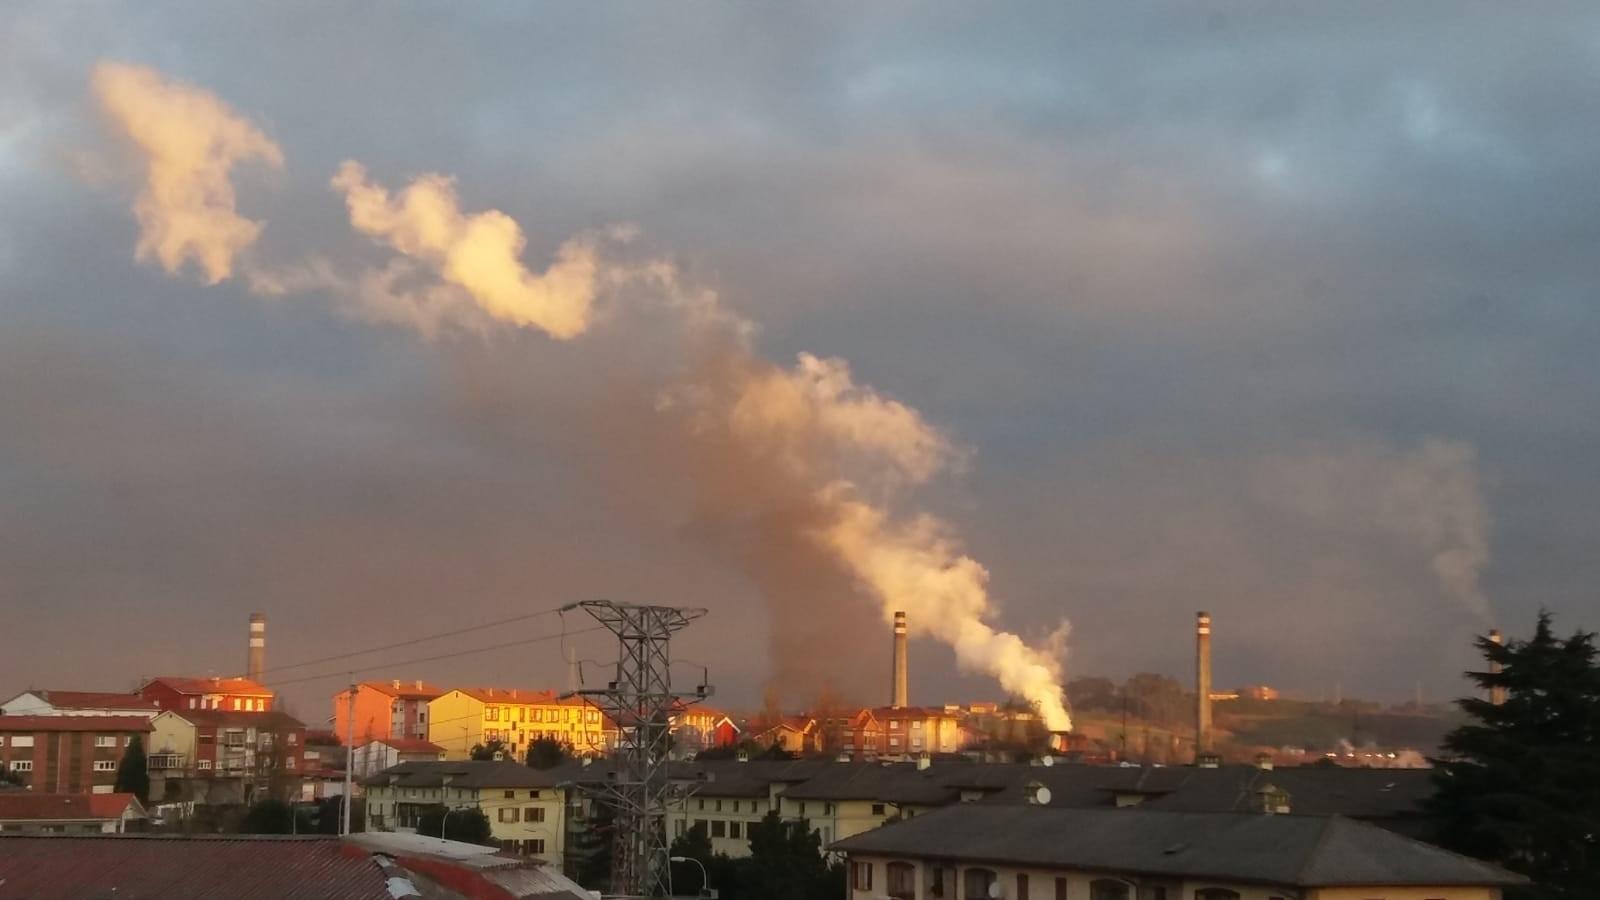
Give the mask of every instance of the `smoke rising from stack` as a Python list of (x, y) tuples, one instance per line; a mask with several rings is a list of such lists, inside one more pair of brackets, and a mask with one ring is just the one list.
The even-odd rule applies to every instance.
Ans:
[[(396, 197), (369, 181), (361, 164), (346, 161), (331, 183), (346, 196), (352, 227), (401, 255), (383, 269), (350, 277), (319, 260), (286, 269), (299, 277), (260, 279), (271, 293), (311, 288), (347, 293), (340, 301), (371, 305), (371, 287), (382, 287), (385, 320), (410, 323), (427, 335), (429, 323), (455, 322), (457, 310), (477, 311), (500, 323), (536, 328), (554, 339), (575, 339), (601, 319), (594, 307), (606, 294), (649, 293), (653, 307), (644, 313), (619, 301), (606, 312), (617, 318), (668, 312), (687, 336), (674, 374), (652, 388), (654, 409), (707, 449), (716, 449), (738, 463), (726, 469), (698, 468), (704, 511), (742, 522), (753, 514), (774, 558), (820, 552), (890, 619), (896, 609), (910, 613), (911, 626), (951, 646), (962, 669), (993, 675), (1008, 692), (1034, 703), (1051, 731), (1070, 729), (1060, 684), (1064, 625), (1039, 649), (985, 622), (992, 614), (985, 567), (965, 555), (951, 526), (927, 514), (897, 515), (907, 490), (959, 465), (962, 455), (914, 409), (855, 382), (846, 362), (802, 354), (791, 369), (760, 359), (751, 343), (754, 326), (723, 308), (710, 291), (688, 288), (669, 262), (621, 265), (607, 260), (599, 236), (570, 240), (543, 274), (532, 273), (520, 263), (525, 241), (519, 223), (501, 212), (462, 213), (449, 178), (433, 175), (416, 180)], [(173, 170), (164, 180), (203, 182), (211, 218), (234, 225), (232, 231), (197, 251), (213, 283), (227, 276), (232, 255), (253, 241), (260, 227), (235, 215), (228, 169), (237, 158), (265, 152), (248, 123), (229, 118), (234, 142), (192, 160), (197, 171), (185, 173), (187, 157), (135, 139), (151, 165)], [(138, 128), (181, 133), (214, 120), (224, 105), (209, 94), (184, 89), (204, 101), (153, 104), (143, 112), (157, 123)], [(766, 587), (773, 572), (764, 562), (754, 572)], [(389, 290), (397, 276), (411, 283), (405, 291)], [(134, 124), (114, 115), (112, 124), (131, 132)], [(786, 596), (786, 588), (774, 585), (768, 599)], [(755, 499), (733, 485), (756, 486)], [(827, 574), (802, 576), (814, 587)], [(782, 623), (788, 612), (779, 606), (773, 618)]]

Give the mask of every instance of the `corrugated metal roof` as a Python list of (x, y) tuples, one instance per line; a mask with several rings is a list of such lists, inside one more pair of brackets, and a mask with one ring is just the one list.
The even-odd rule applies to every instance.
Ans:
[(214, 897), (235, 900), (279, 900), (290, 897), (311, 900), (392, 900), (382, 871), (364, 849), (343, 844), (338, 838), (307, 837), (106, 835), (96, 836), (50, 835), (0, 835), (0, 900), (76, 900), (114, 896), (123, 900)]

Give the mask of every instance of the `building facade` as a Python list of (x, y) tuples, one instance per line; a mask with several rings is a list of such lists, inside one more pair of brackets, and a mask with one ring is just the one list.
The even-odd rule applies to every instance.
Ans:
[(601, 756), (616, 746), (616, 728), (595, 706), (580, 698), (558, 699), (553, 692), (495, 688), (463, 688), (449, 690), (428, 704), (428, 741), (445, 748), (449, 760), (464, 760), (470, 757), (471, 747), (499, 740), (513, 759), (520, 760), (532, 742), (544, 737), (569, 745), (579, 756)]
[(353, 734), (354, 745), (359, 746), (373, 740), (387, 738), (428, 738), (428, 704), (443, 694), (444, 690), (420, 680), (402, 681), (397, 679), (388, 681), (368, 681), (357, 684), (354, 705), (354, 729), (350, 720), (350, 692), (347, 687), (332, 696), (333, 731), (340, 741), (345, 741)]
[(161, 710), (213, 710), (237, 712), (263, 712), (272, 710), (274, 694), (269, 689), (250, 679), (214, 677), (204, 678), (167, 676), (153, 679), (145, 683), (138, 692), (141, 697), (153, 703)]
[(369, 741), (357, 747), (353, 755), (354, 763), (354, 777), (363, 779), (404, 762), (421, 761), (442, 761), (446, 759), (446, 751), (440, 746), (419, 738), (386, 738)]
[(213, 803), (249, 803), (265, 795), (287, 800), (299, 795), (299, 781), (307, 769), (305, 757), (305, 726), (293, 717), (277, 712), (234, 712), (230, 710), (166, 710), (154, 718), (146, 763), (151, 779), (151, 797), (165, 800)]
[(439, 805), (451, 810), (480, 810), (489, 819), (492, 837), (504, 851), (541, 860), (559, 868), (566, 848), (565, 844), (568, 783), (557, 772), (537, 770), (513, 761), (457, 761), (453, 762), (406, 762), (364, 780), (367, 832), (416, 832), (420, 817)]
[(118, 763), (134, 736), (147, 738), (152, 729), (152, 721), (142, 716), (72, 716), (0, 715), (0, 766), (20, 777), (26, 788), (41, 793), (69, 794), (110, 793), (114, 788)]
[(0, 833), (53, 834), (120, 834), (127, 830), (129, 824), (146, 818), (145, 810), (132, 793), (78, 794), (43, 794), (31, 792), (0, 792)]

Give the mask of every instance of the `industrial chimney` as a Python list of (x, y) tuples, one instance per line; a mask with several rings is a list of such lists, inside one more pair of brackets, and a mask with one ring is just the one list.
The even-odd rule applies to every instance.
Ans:
[(908, 706), (907, 665), (907, 630), (906, 613), (902, 611), (895, 611), (894, 616), (892, 683), (891, 707), (897, 709)]
[(249, 632), (247, 677), (254, 681), (259, 681), (264, 670), (265, 636), (265, 616), (260, 613), (251, 613), (249, 620)]
[(1211, 619), (1207, 612), (1201, 611), (1197, 613), (1196, 628), (1197, 673), (1196, 682), (1196, 752), (1197, 762), (1202, 754), (1209, 754), (1213, 749), (1211, 706), (1211, 650), (1210, 643)]
[[(1490, 689), (1490, 702), (1494, 705), (1502, 705), (1506, 699), (1506, 693), (1505, 688), (1497, 686)], [(1488, 636), (1490, 641), (1497, 645), (1503, 644), (1503, 637), (1499, 629), (1491, 629)], [(1498, 675), (1502, 670), (1501, 664), (1492, 660), (1489, 665), (1489, 673)]]

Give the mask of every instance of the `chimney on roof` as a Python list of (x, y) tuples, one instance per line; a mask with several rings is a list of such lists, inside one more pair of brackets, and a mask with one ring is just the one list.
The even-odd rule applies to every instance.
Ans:
[(265, 615), (260, 613), (251, 613), (249, 619), (249, 637), (248, 646), (247, 677), (253, 681), (260, 681), (264, 668), (265, 640)]
[(391, 682), (392, 689), (397, 690), (400, 688), (400, 681), (397, 679), (393, 679)]
[(1272, 754), (1264, 752), (1255, 754), (1255, 762), (1258, 769), (1265, 771), (1270, 771), (1274, 769), (1274, 760)]
[(416, 679), (414, 683), (415, 689), (419, 691), (423, 690), (423, 681), (420, 679)]
[(931, 767), (931, 757), (929, 753), (925, 751), (918, 755), (916, 765), (918, 771), (924, 771)]
[(1202, 755), (1210, 753), (1213, 749), (1211, 695), (1211, 618), (1207, 612), (1199, 611), (1196, 620), (1196, 758), (1198, 763)]
[[(1490, 688), (1490, 702), (1494, 705), (1502, 705), (1506, 699), (1506, 692), (1504, 687), (1495, 686)], [(1498, 629), (1491, 629), (1489, 633), (1489, 640), (1497, 645), (1503, 645), (1503, 635)], [(1496, 675), (1501, 673), (1502, 667), (1500, 663), (1491, 661), (1489, 665), (1489, 672)]]
[(891, 708), (901, 709), (908, 705), (907, 642), (907, 631), (906, 612), (896, 610), (894, 617)]

